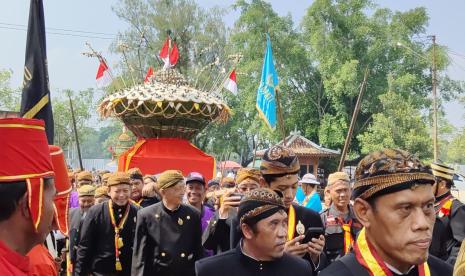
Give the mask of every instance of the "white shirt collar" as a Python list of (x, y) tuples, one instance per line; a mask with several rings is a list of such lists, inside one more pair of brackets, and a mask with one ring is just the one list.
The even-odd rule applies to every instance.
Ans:
[(400, 272), (399, 270), (389, 264), (385, 262), (384, 262), (385, 264), (388, 268), (389, 269), (393, 272), (400, 275), (406, 275), (413, 269), (414, 269), (415, 266), (414, 265), (410, 267), (408, 271), (405, 273)]

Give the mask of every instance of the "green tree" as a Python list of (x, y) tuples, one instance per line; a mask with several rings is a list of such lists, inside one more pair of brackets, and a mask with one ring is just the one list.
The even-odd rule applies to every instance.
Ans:
[(243, 56), (237, 67), (237, 78), (239, 90), (239, 96), (234, 96), (226, 92), (225, 97), (233, 112), (231, 120), (225, 125), (211, 125), (199, 139), (204, 141), (209, 151), (219, 154), (231, 151), (240, 157), (240, 161), (245, 165), (252, 160), (252, 154), (258, 143), (261, 148), (266, 147), (283, 137), (278, 128), (272, 133), (258, 116), (256, 108), (256, 95), (260, 80), (262, 66), (266, 45), (265, 33), (270, 33), (274, 58), (280, 82), (280, 98), (282, 103), (284, 116), (288, 130), (298, 123), (298, 117), (304, 107), (302, 100), (302, 89), (295, 92), (294, 87), (309, 87), (315, 84), (312, 79), (314, 73), (311, 66), (306, 57), (304, 48), (299, 41), (299, 35), (296, 31), (290, 15), (282, 17), (277, 14), (269, 3), (259, 0), (247, 1), (237, 1), (233, 7), (241, 13), (236, 21), (229, 37), (228, 50), (229, 54), (239, 54)]
[[(319, 142), (332, 147), (340, 148), (343, 143), (354, 107), (365, 67), (370, 70), (365, 94), (362, 103), (362, 107), (355, 126), (354, 135), (363, 133), (378, 112), (382, 97), (392, 84), (392, 89), (405, 98), (411, 99), (411, 107), (417, 111), (432, 106), (429, 96), (431, 89), (431, 46), (429, 42), (418, 38), (425, 35), (425, 30), (429, 19), (425, 9), (420, 7), (404, 12), (392, 11), (386, 8), (379, 8), (370, 0), (316, 0), (308, 10), (302, 22), (304, 40), (308, 45), (308, 54), (315, 63), (322, 79), (321, 90), (309, 91), (314, 99), (327, 99), (319, 107)], [(440, 82), (445, 87), (443, 95), (445, 99), (450, 99), (461, 86), (443, 74)], [(437, 52), (438, 70), (444, 70), (448, 62), (448, 56), (438, 47)], [(370, 146), (359, 145), (357, 140), (354, 140), (351, 147), (352, 151), (359, 152), (361, 148), (369, 148)], [(394, 80), (390, 85), (389, 78)]]
[[(364, 132), (368, 133), (366, 139), (353, 139), (350, 150), (353, 156), (382, 142), (368, 140), (369, 135), (377, 129), (376, 120), (397, 119), (395, 113), (379, 112), (382, 101), (390, 91), (408, 102), (413, 114), (418, 114), (412, 120), (422, 120), (427, 134), (430, 124), (428, 112), (431, 106), (431, 43), (426, 38), (425, 31), (429, 19), (425, 9), (420, 7), (404, 12), (399, 12), (377, 7), (371, 0), (316, 0), (307, 11), (298, 29), (290, 16), (278, 16), (269, 3), (262, 0), (237, 0), (233, 7), (241, 12), (231, 31), (225, 28), (219, 9), (202, 9), (193, 0), (151, 1), (121, 0), (115, 9), (116, 14), (131, 25), (112, 46), (115, 52), (120, 41), (128, 45), (127, 55), (132, 66), (137, 68), (140, 81), (147, 65), (157, 64), (156, 53), (166, 37), (166, 29), (172, 30), (180, 51), (181, 59), (178, 67), (197, 88), (208, 90), (212, 82), (221, 83), (222, 77), (231, 64), (226, 58), (231, 55), (239, 54), (243, 57), (237, 67), (239, 96), (233, 96), (225, 91), (224, 98), (232, 109), (233, 113), (231, 120), (225, 125), (210, 124), (194, 141), (196, 145), (219, 158), (231, 153), (245, 165), (250, 160), (258, 141), (259, 147), (266, 147), (282, 138), (280, 131), (271, 132), (257, 116), (255, 105), (265, 46), (265, 33), (270, 33), (276, 66), (280, 81), (280, 96), (287, 133), (296, 127), (305, 137), (330, 148), (342, 148), (359, 90), (365, 68), (370, 71), (360, 113), (355, 126), (354, 137), (363, 137)], [(444, 47), (438, 45), (436, 58), (438, 67), (440, 103), (453, 99), (464, 89), (463, 83), (451, 80), (444, 71), (449, 61)], [(429, 156), (430, 147), (417, 149), (417, 145), (425, 145), (427, 136), (422, 132), (415, 136), (397, 135), (390, 144), (421, 151), (422, 156)], [(139, 47), (142, 32), (145, 36), (143, 47)], [(123, 70), (123, 77), (128, 79), (128, 72)]]
[[(130, 27), (120, 35), (113, 45), (112, 50), (120, 53), (121, 43), (128, 46), (126, 53), (130, 66), (134, 69), (133, 74), (139, 84), (141, 82), (149, 65), (154, 66), (158, 65), (162, 66), (161, 61), (157, 56), (167, 36), (167, 30), (171, 30), (171, 35), (176, 43), (180, 53), (180, 58), (176, 67), (191, 80), (192, 84), (202, 88), (212, 83), (214, 78), (223, 68), (225, 60), (225, 48), (227, 31), (222, 18), (224, 10), (217, 8), (205, 9), (199, 6), (194, 0), (175, 0), (171, 1), (161, 0), (142, 1), (138, 0), (121, 0), (113, 9), (119, 18), (128, 23)], [(127, 79), (129, 72), (124, 68), (123, 73)], [(122, 62), (119, 67), (127, 68), (126, 63)]]
[(358, 139), (362, 144), (361, 153), (366, 154), (372, 151), (380, 150), (386, 148), (398, 148), (406, 150), (417, 155), (421, 158), (431, 158), (432, 141), (427, 122), (419, 110), (415, 108), (412, 98), (406, 98), (402, 95), (391, 91), (379, 96), (381, 105), (380, 112), (373, 115), (373, 122), (364, 133), (358, 135)]
[[(449, 136), (442, 140), (440, 149), (441, 159), (449, 163), (465, 164), (465, 127), (463, 127), (458, 131), (454, 131), (449, 128), (448, 131)], [(465, 96), (459, 97), (459, 101), (465, 108)], [(465, 119), (465, 116), (462, 117)]]
[(461, 131), (456, 134), (451, 140), (448, 144), (447, 149), (447, 162), (452, 163), (465, 164), (465, 128), (462, 128)]
[(11, 88), (10, 83), (10, 79), (12, 74), (12, 70), (0, 70), (0, 109), (5, 109), (8, 111), (19, 111), (20, 106), (20, 102), (21, 92), (19, 89), (15, 89)]
[(75, 140), (74, 136), (72, 119), (70, 109), (70, 104), (68, 94), (71, 97), (73, 104), (79, 140), (82, 146), (89, 132), (93, 132), (88, 127), (92, 111), (94, 108), (93, 89), (89, 89), (77, 92), (70, 90), (65, 90), (57, 96), (53, 98), (53, 112), (55, 127), (55, 144), (67, 150), (69, 146), (74, 146)]
[[(117, 155), (116, 148), (120, 143), (119, 138), (123, 131), (123, 126), (124, 126), (122, 122), (116, 119), (112, 119), (109, 125), (100, 129), (100, 140), (102, 144), (103, 149), (105, 149), (105, 158), (112, 158), (111, 154), (109, 150), (107, 150), (111, 148)], [(127, 133), (134, 144), (136, 140), (134, 135), (129, 131)], [(127, 143), (130, 144), (132, 143)]]

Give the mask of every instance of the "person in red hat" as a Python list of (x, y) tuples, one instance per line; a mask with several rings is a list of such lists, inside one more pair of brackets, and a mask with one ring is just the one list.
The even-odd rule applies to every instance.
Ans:
[[(69, 227), (68, 222), (69, 199), (72, 188), (67, 173), (67, 168), (63, 152), (60, 147), (53, 145), (49, 145), (50, 155), (55, 175), (54, 180), (57, 193), (54, 200), (55, 208), (54, 218), (57, 229), (61, 232), (62, 236), (67, 236)], [(65, 239), (58, 239), (56, 235), (52, 238), (56, 240), (56, 248), (48, 248), (43, 244), (36, 245), (27, 255), (30, 259), (30, 270), (32, 275), (37, 276), (42, 276), (57, 275), (61, 265), (65, 257), (59, 255), (65, 244)]]
[(0, 155), (0, 275), (30, 275), (30, 261), (26, 255), (33, 247), (44, 242), (45, 238), (51, 231), (54, 218), (54, 200), (56, 191), (53, 178), (54, 174), (43, 121), (32, 119), (11, 118), (7, 119), (0, 119), (0, 143), (2, 147)]

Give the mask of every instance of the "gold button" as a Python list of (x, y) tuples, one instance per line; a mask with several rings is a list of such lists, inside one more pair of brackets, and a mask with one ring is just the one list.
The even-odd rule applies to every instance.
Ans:
[(162, 257), (165, 257), (166, 254), (163, 252), (161, 254)]
[(185, 257), (185, 253), (181, 253), (181, 257), (184, 258)]

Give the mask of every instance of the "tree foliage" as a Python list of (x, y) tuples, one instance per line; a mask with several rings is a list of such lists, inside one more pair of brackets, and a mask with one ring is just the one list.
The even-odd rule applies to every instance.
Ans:
[(451, 163), (465, 164), (465, 128), (462, 128), (451, 140), (448, 144), (446, 154), (447, 152), (447, 161)]
[[(222, 17), (224, 11), (219, 8), (205, 9), (199, 6), (194, 0), (151, 0), (147, 1), (133, 0), (120, 0), (114, 8), (116, 15), (129, 24), (130, 28), (120, 34), (112, 48), (114, 52), (121, 52), (121, 44), (127, 45), (126, 53), (130, 67), (134, 69), (132, 73), (138, 83), (142, 82), (148, 66), (162, 66), (162, 62), (157, 56), (167, 36), (167, 31), (171, 31), (171, 36), (176, 43), (180, 53), (180, 59), (176, 67), (189, 78), (196, 87), (204, 87), (212, 82), (213, 78), (223, 69), (222, 63), (225, 59), (225, 49), (227, 32)], [(126, 63), (122, 61), (120, 65), (126, 77), (131, 74)]]
[(429, 127), (424, 117), (416, 107), (411, 98), (405, 98), (400, 94), (390, 91), (387, 93), (379, 96), (381, 104), (380, 112), (373, 115), (373, 121), (366, 131), (358, 136), (362, 146), (361, 151), (364, 154), (374, 151), (381, 150), (385, 148), (398, 148), (406, 150), (417, 155), (421, 158), (431, 158), (432, 141), (429, 132)]
[[(215, 84), (219, 85), (231, 65), (227, 56), (240, 54), (242, 58), (236, 69), (239, 91), (238, 97), (225, 92), (224, 97), (234, 112), (231, 119), (226, 125), (210, 125), (193, 141), (201, 148), (219, 158), (225, 158), (230, 153), (245, 165), (250, 160), (255, 148), (267, 146), (278, 141), (283, 135), (277, 131), (271, 132), (258, 117), (255, 106), (265, 47), (265, 33), (270, 33), (276, 66), (280, 81), (280, 96), (287, 134), (292, 129), (298, 129), (303, 135), (319, 144), (335, 149), (342, 148), (366, 67), (369, 71), (368, 80), (350, 149), (351, 154), (356, 155), (385, 146), (402, 147), (417, 153), (426, 158), (430, 157), (432, 149), (430, 143), (431, 71), (432, 49), (430, 40), (425, 32), (429, 19), (425, 8), (419, 7), (403, 12), (378, 7), (370, 0), (315, 0), (307, 11), (300, 25), (296, 26), (290, 15), (279, 17), (270, 4), (262, 0), (237, 0), (233, 7), (241, 13), (230, 30), (225, 27), (222, 17), (224, 10), (217, 8), (209, 9), (201, 8), (194, 0), (148, 0), (144, 1), (121, 0), (114, 9), (117, 15), (131, 25), (113, 44), (113, 50), (117, 52), (121, 43), (128, 45), (125, 54), (140, 82), (147, 67), (159, 63), (156, 56), (166, 37), (166, 29), (170, 30), (180, 50), (179, 70), (187, 76), (193, 86), (207, 90)], [(451, 80), (445, 71), (450, 61), (445, 47), (438, 45), (435, 50), (438, 73), (440, 104), (455, 99), (464, 89), (463, 83)], [(123, 78), (130, 80), (130, 71), (122, 69)], [(401, 107), (410, 109), (407, 115)], [(128, 68), (123, 61), (119, 67)], [(389, 124), (393, 127), (383, 128), (383, 124)]]
[(15, 89), (11, 88), (10, 83), (10, 79), (12, 74), (12, 70), (0, 70), (0, 108), (9, 111), (19, 111), (20, 106), (20, 102), (21, 92), (19, 89)]
[[(235, 23), (229, 39), (229, 50), (231, 54), (241, 53), (242, 58), (237, 68), (239, 95), (235, 96), (227, 94), (227, 100), (234, 113), (230, 121), (226, 126), (211, 125), (203, 134), (206, 143), (213, 152), (219, 152), (231, 150), (241, 157), (242, 166), (251, 161), (252, 155), (259, 143), (261, 147), (266, 146), (282, 137), (280, 131), (271, 132), (259, 118), (256, 109), (256, 94), (260, 79), (264, 53), (266, 44), (265, 33), (269, 33), (272, 41), (273, 53), (280, 81), (280, 97), (284, 105), (290, 107), (289, 91), (291, 91), (291, 83), (287, 81), (293, 76), (293, 72), (299, 71), (299, 64), (306, 67), (304, 49), (298, 42), (298, 35), (294, 29), (292, 20), (290, 16), (280, 17), (272, 8), (270, 4), (263, 1), (237, 1), (234, 7), (242, 13)], [(294, 124), (289, 114), (295, 110), (283, 108), (286, 125)], [(303, 59), (297, 64), (293, 63), (299, 56)], [(226, 139), (217, 139), (222, 136)]]
[(60, 92), (60, 97), (53, 97), (53, 109), (55, 128), (55, 143), (64, 149), (68, 149), (75, 142), (69, 97), (72, 99), (79, 139), (81, 143), (88, 138), (87, 135), (89, 131), (89, 120), (91, 117), (91, 111), (95, 104), (93, 100), (93, 89), (88, 89), (83, 91), (75, 92), (69, 89)]
[[(365, 67), (369, 69), (369, 75), (365, 93), (362, 102), (362, 107), (355, 126), (355, 135), (362, 133), (371, 121), (374, 115), (379, 112), (380, 96), (388, 90), (388, 78), (391, 77), (397, 81), (394, 85), (402, 85), (402, 89), (396, 89), (397, 93), (411, 98), (415, 109), (423, 108), (429, 105), (427, 98), (430, 88), (430, 77), (428, 69), (429, 63), (424, 59), (419, 59), (412, 53), (425, 54), (426, 50), (426, 44), (413, 38), (424, 34), (428, 18), (425, 8), (417, 8), (404, 12), (394, 12), (388, 9), (377, 8), (370, 0), (333, 1), (329, 0), (317, 0), (312, 4), (302, 22), (304, 40), (309, 44), (309, 56), (314, 60), (322, 79), (322, 87), (320, 93), (308, 92), (327, 101), (324, 106), (320, 106), (321, 112), (318, 128), (320, 142), (331, 147), (340, 148), (344, 141), (345, 137), (359, 91), (359, 86), (362, 81)], [(361, 149), (357, 140), (353, 140), (351, 149), (357, 152)], [(398, 47), (399, 41), (408, 48)]]

